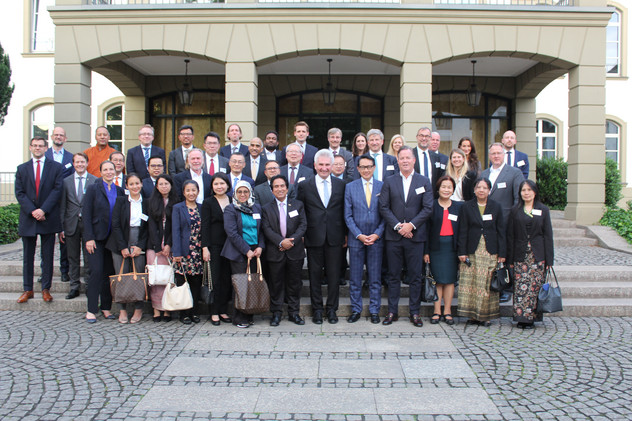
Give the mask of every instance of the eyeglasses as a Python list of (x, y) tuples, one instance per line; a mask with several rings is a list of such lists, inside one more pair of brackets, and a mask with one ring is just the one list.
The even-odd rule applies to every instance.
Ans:
[(267, 166), (266, 171), (276, 170), (280, 170), (280, 167), (268, 167)]
[(431, 138), (431, 135), (424, 135), (418, 134), (417, 137), (426, 138)]
[(366, 170), (376, 167), (373, 165), (365, 165), (363, 166), (358, 166), (357, 168), (361, 170)]
[(165, 167), (161, 164), (152, 164), (150, 165), (149, 166), (149, 167), (154, 168), (161, 168)]
[(189, 133), (183, 132), (178, 135), (185, 136), (193, 136), (193, 133)]

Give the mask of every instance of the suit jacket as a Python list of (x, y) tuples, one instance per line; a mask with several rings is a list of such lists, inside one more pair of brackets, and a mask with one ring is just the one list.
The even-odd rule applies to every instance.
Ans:
[[(218, 156), (219, 168), (214, 168), (215, 172), (223, 172), (227, 174), (230, 173), (229, 163), (228, 159), (218, 154)], [(205, 173), (209, 173), (209, 168), (207, 168), (207, 156), (205, 152), (204, 157), (204, 162), (203, 169)]]
[[(383, 161), (382, 170), (382, 182), (392, 175), (399, 174), (399, 169), (396, 157), (382, 152)], [(357, 168), (357, 165), (359, 165), (359, 157), (355, 157), (354, 162), (355, 162), (354, 166), (353, 179), (356, 180), (361, 177)]]
[[(175, 188), (177, 193), (179, 197), (179, 201), (184, 201), (184, 198), (182, 189), (185, 182), (192, 179), (190, 170), (185, 170), (184, 172), (180, 173), (173, 177), (173, 188)], [(208, 197), (212, 194), (211, 177), (209, 174), (202, 171), (202, 175), (204, 187), (204, 198)]]
[[(167, 212), (164, 225), (163, 227), (162, 215), (152, 215), (148, 208), (149, 217), (147, 223), (148, 240), (147, 249), (151, 249), (157, 252), (161, 251), (163, 242), (164, 240), (164, 245), (172, 246), (172, 218), (173, 207)], [(147, 264), (153, 264), (153, 262), (147, 262)]]
[[(220, 156), (230, 159), (230, 157), (232, 154), (232, 144), (228, 144), (228, 145), (221, 147), (219, 152)], [(248, 156), (249, 154), (248, 146), (242, 143), (241, 142), (238, 152), (244, 155), (244, 156)]]
[[(268, 181), (265, 182), (265, 183), (257, 185), (254, 189), (255, 203), (259, 204), (262, 208), (269, 203), (274, 201), (275, 198), (273, 194)], [(294, 199), (296, 196), (296, 185), (290, 185), (288, 191), (287, 195), (289, 199)]]
[[(311, 145), (306, 142), (305, 145), (305, 152), (302, 159), (301, 164), (309, 168), (314, 172), (314, 156), (318, 150), (315, 146)], [(286, 146), (283, 150), (283, 154), (285, 161), (283, 162), (287, 163), (286, 154)], [(291, 143), (296, 143), (295, 141)]]
[[(174, 257), (185, 257), (189, 255), (189, 245), (191, 233), (191, 221), (186, 204), (186, 202), (181, 202), (173, 205), (172, 216), (172, 253)], [(202, 205), (198, 204), (197, 207), (201, 217), (201, 209)]]
[[(136, 173), (143, 179), (149, 177), (148, 169), (145, 163), (144, 155), (141, 144), (132, 148), (127, 151), (126, 166), (126, 170), (127, 174)], [(166, 164), (165, 150), (152, 144), (150, 151), (150, 157), (158, 157), (162, 158), (163, 165)]]
[(524, 179), (528, 179), (529, 175), (529, 164), (528, 155), (522, 152), (518, 151), (514, 149), (515, 153), (515, 163), (514, 167), (519, 169), (523, 173)]
[(532, 217), (525, 214), (522, 206), (517, 205), (511, 210), (509, 218), (507, 222), (507, 259), (510, 264), (523, 261), (527, 251), (527, 247), (530, 242), (536, 262), (545, 261), (545, 266), (552, 266), (554, 261), (554, 247), (552, 227), (549, 208), (541, 203), (536, 201), (533, 208), (536, 212), (532, 212)]
[(355, 160), (352, 153), (344, 148), (340, 147), (338, 151), (338, 154), (344, 157), (346, 162), (345, 173), (345, 177), (348, 179), (353, 180), (354, 175), (355, 171)]
[[(286, 233), (285, 237), (281, 234), (280, 227), (280, 218), (279, 209), (276, 200), (266, 205), (262, 210), (262, 229), (265, 236), (266, 244), (266, 260), (274, 262), (278, 262), (282, 261), (284, 256), (291, 260), (301, 260), (305, 257), (305, 253), (303, 239), (307, 229), (307, 221), (303, 203), (297, 200), (288, 198), (287, 201), (286, 216)], [(294, 245), (291, 249), (284, 251), (279, 251), (279, 244), (286, 238), (294, 238)]]
[(462, 191), (463, 201), (468, 201), (474, 198), (474, 186), (475, 182), (478, 177), (476, 170), (472, 170), (467, 172), (465, 176), (461, 181), (461, 187)]
[[(298, 170), (295, 176), (295, 186), (301, 182), (305, 181), (313, 177), (314, 177), (314, 173), (312, 169), (301, 164), (299, 164)], [(290, 171), (289, 164), (281, 166), (280, 173), (285, 176), (286, 176), (289, 183), (290, 179)]]
[[(59, 204), (62, 195), (63, 167), (52, 159), (44, 158), (43, 167), (40, 179), (39, 195), (36, 196), (35, 173), (32, 159), (22, 164), (17, 167), (15, 183), (15, 195), (20, 207), (18, 234), (22, 237), (33, 237), (39, 234), (50, 234), (62, 231)], [(45, 213), (45, 221), (38, 221), (30, 214), (37, 209), (42, 209)]]
[(487, 250), (490, 254), (498, 254), (499, 257), (506, 257), (506, 227), (501, 205), (496, 202), (488, 198), (486, 207), (482, 217), (477, 204), (477, 199), (473, 199), (463, 204), (460, 212), (459, 219), (460, 219), (457, 244), (457, 254), (460, 256), (474, 254), (479, 244), (481, 236), (484, 236)]
[[(83, 201), (82, 216), (84, 223), (84, 238), (86, 242), (93, 240), (102, 241), (107, 240), (110, 234), (110, 225), (111, 219), (110, 210), (110, 206), (105, 189), (101, 177), (86, 189)], [(112, 184), (116, 188), (117, 196), (125, 196), (123, 188)]]
[[(247, 251), (250, 251), (250, 247), (243, 237), (243, 233), (242, 212), (236, 209), (231, 202), (224, 210), (224, 229), (227, 235), (227, 239), (221, 253), (222, 256), (230, 260), (241, 262), (246, 260)], [(265, 239), (261, 227), (261, 207), (255, 203), (252, 207), (254, 217), (256, 222), (258, 247), (265, 248)], [(256, 216), (258, 214), (258, 220)]]
[[(127, 195), (121, 197), (117, 197), (112, 213), (112, 231), (106, 247), (114, 253), (121, 254), (121, 250), (128, 248), (129, 244), (131, 209), (131, 204)], [(148, 234), (147, 227), (147, 222), (141, 218), (138, 241), (136, 246), (145, 252), (147, 245)], [(147, 206), (147, 201), (143, 200), (141, 204), (142, 208), (142, 214), (148, 215)], [(142, 272), (144, 268), (137, 268), (137, 270)]]
[[(82, 212), (82, 203), (79, 202), (75, 185), (75, 179), (74, 174), (63, 179), (63, 190), (60, 205), (60, 218), (62, 225), (62, 229), (66, 236), (74, 236), (79, 221), (79, 217)], [(83, 185), (84, 187), (84, 199), (85, 197), (85, 192), (89, 186), (95, 183), (97, 179), (95, 176), (86, 172), (84, 176), (86, 179)]]
[[(524, 178), (521, 172), (516, 168), (506, 165), (505, 164), (497, 178), (490, 192), (489, 198), (499, 203), (502, 207), (504, 220), (507, 221), (511, 208), (517, 204), (519, 195), (519, 187)], [(490, 173), (490, 167), (482, 172), (481, 177), (489, 179)]]
[(327, 207), (323, 206), (316, 184), (316, 175), (298, 185), (297, 195), (297, 199), (304, 204), (308, 224), (305, 239), (305, 243), (306, 247), (321, 247), (327, 244), (330, 246), (341, 246), (345, 243), (346, 228), (344, 221), (344, 195), (345, 183), (341, 180), (330, 176), (331, 186), (330, 200)]
[[(444, 209), (439, 204), (437, 199), (433, 203), (433, 208), (431, 216), (428, 220), (428, 238), (427, 242), (428, 246), (427, 250), (432, 251), (439, 251), (440, 246), (439, 242), (441, 229), (443, 222), (443, 213)], [(460, 212), (463, 202), (453, 200), (451, 205), (448, 209), (449, 214), (456, 218), (456, 220), (452, 219), (448, 219), (452, 227), (453, 235), (453, 249), (457, 251), (457, 243), (459, 228), (460, 216)]]
[(186, 164), (184, 159), (183, 150), (181, 146), (172, 150), (169, 155), (168, 160), (168, 172), (172, 177), (186, 170)]
[[(438, 179), (445, 174), (447, 163), (447, 156), (442, 154), (438, 154), (428, 150), (431, 164), (432, 168), (432, 179), (430, 180), (433, 187)], [(420, 165), (422, 165), (422, 158), (420, 155), (419, 150), (416, 146), (413, 150), (415, 158), (416, 159), (414, 168), (415, 172), (421, 174)], [(441, 161), (442, 157), (441, 156), (445, 157), (445, 162)]]
[(202, 247), (212, 248), (213, 246), (218, 247), (223, 247), (226, 241), (227, 236), (224, 227), (224, 212), (215, 196), (211, 196), (205, 199), (202, 205), (202, 230), (201, 237)]
[(153, 193), (155, 186), (154, 182), (151, 177), (147, 177), (142, 180), (142, 188), (141, 193), (144, 199), (149, 199)]
[[(258, 171), (254, 180), (255, 186), (259, 185), (265, 182), (267, 182), (267, 178), (264, 172), (265, 170), (265, 165), (267, 161), (264, 153), (259, 156), (259, 162)], [(245, 158), (246, 164), (243, 173), (251, 177), (251, 158), (249, 154)]]
[[(240, 179), (240, 181), (247, 181), (251, 186), (254, 190), (255, 184), (255, 183), (253, 179), (248, 176), (243, 172), (242, 173)], [(233, 188), (233, 185), (234, 177), (229, 170), (228, 174), (227, 174), (231, 182), (231, 197), (234, 192), (232, 192)]]
[[(73, 154), (64, 148), (63, 158), (61, 164), (63, 168), (63, 172), (62, 177), (64, 179), (75, 172), (73, 165)], [(45, 154), (45, 158), (48, 158), (54, 161), (53, 152), (53, 148), (48, 148)]]
[(348, 242), (348, 247), (362, 247), (365, 245), (356, 238), (361, 234), (369, 235), (376, 234), (382, 239), (384, 232), (385, 223), (379, 212), (379, 198), (383, 183), (378, 180), (373, 179), (373, 186), (371, 194), (371, 203), (369, 208), (367, 205), (364, 182), (363, 178), (347, 183), (345, 190), (345, 196), (344, 213), (345, 221), (349, 231)]
[(388, 241), (399, 241), (402, 237), (394, 228), (398, 223), (411, 222), (416, 228), (413, 232), (413, 236), (411, 240), (414, 242), (425, 242), (427, 237), (426, 230), (426, 221), (430, 217), (432, 208), (433, 195), (429, 180), (425, 177), (413, 172), (410, 186), (406, 200), (404, 200), (403, 180), (400, 175), (390, 177), (385, 180), (383, 184), (379, 200), (380, 213), (385, 221), (385, 239)]
[[(275, 156), (275, 161), (281, 166), (286, 164), (284, 152), (278, 149), (277, 148), (274, 152)], [(266, 151), (264, 148), (264, 152), (261, 154), (265, 156), (267, 160), (271, 160), (267, 157), (266, 152)]]
[(345, 172), (345, 173), (342, 174), (342, 178), (339, 177), (332, 174), (331, 175), (331, 176), (339, 179), (345, 183), (345, 185), (355, 180)]

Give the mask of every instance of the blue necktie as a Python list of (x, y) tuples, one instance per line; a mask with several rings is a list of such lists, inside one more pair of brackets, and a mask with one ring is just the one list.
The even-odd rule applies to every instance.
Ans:
[(378, 153), (372, 153), (372, 157), (374, 158), (375, 162), (375, 168), (374, 173), (373, 175), (374, 179), (381, 181), (379, 178), (378, 165), (377, 161), (377, 157)]
[(150, 148), (143, 148), (144, 150), (144, 158), (146, 166), (147, 167), (148, 167), (148, 163), (150, 155)]
[(233, 190), (234, 190), (236, 185), (239, 181), (239, 178), (235, 177), (234, 179)]
[(324, 180), (323, 181), (323, 188), (324, 202), (325, 208), (326, 206), (327, 208), (330, 197), (328, 185), (328, 180), (326, 179)]
[(424, 175), (429, 178), (430, 178), (429, 172), (428, 159), (427, 151), (424, 151), (423, 153), (424, 167)]

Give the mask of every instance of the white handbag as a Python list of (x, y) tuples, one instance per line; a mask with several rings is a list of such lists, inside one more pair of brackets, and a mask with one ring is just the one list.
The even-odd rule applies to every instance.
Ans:
[(193, 299), (191, 291), (185, 275), (185, 281), (181, 286), (177, 286), (173, 282), (166, 285), (162, 298), (162, 308), (167, 311), (176, 311), (189, 309), (193, 307)]
[(153, 265), (146, 265), (146, 271), (148, 274), (148, 283), (150, 286), (163, 285), (167, 285), (174, 282), (174, 273), (172, 265), (169, 259), (169, 265), (157, 265), (157, 257), (156, 255)]

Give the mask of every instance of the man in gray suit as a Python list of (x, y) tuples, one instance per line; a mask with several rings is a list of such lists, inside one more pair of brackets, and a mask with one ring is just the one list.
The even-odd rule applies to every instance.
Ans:
[(171, 151), (168, 158), (168, 172), (172, 177), (179, 173), (184, 172), (186, 168), (186, 159), (189, 153), (193, 148), (194, 134), (193, 127), (189, 125), (182, 125), (178, 132), (178, 138), (182, 145), (182, 146)]
[[(96, 182), (97, 178), (86, 171), (88, 163), (88, 157), (83, 153), (76, 153), (73, 157), (74, 174), (65, 178), (63, 182), (63, 189), (60, 206), (60, 215), (63, 231), (59, 233), (60, 241), (66, 242), (69, 265), (70, 290), (65, 299), (72, 299), (79, 296), (80, 282), (80, 255), (83, 250), (84, 262), (87, 262), (85, 243), (83, 238), (82, 205), (83, 196), (88, 186)], [(89, 278), (89, 273), (86, 273), (86, 279)], [(89, 272), (89, 267), (85, 267)]]
[(342, 131), (337, 128), (331, 128), (328, 132), (328, 137), (329, 147), (330, 151), (334, 154), (334, 157), (339, 155), (343, 157), (346, 165), (345, 170), (345, 180), (352, 180), (355, 168), (355, 162), (353, 158), (353, 154), (349, 151), (339, 146), (342, 140)]

